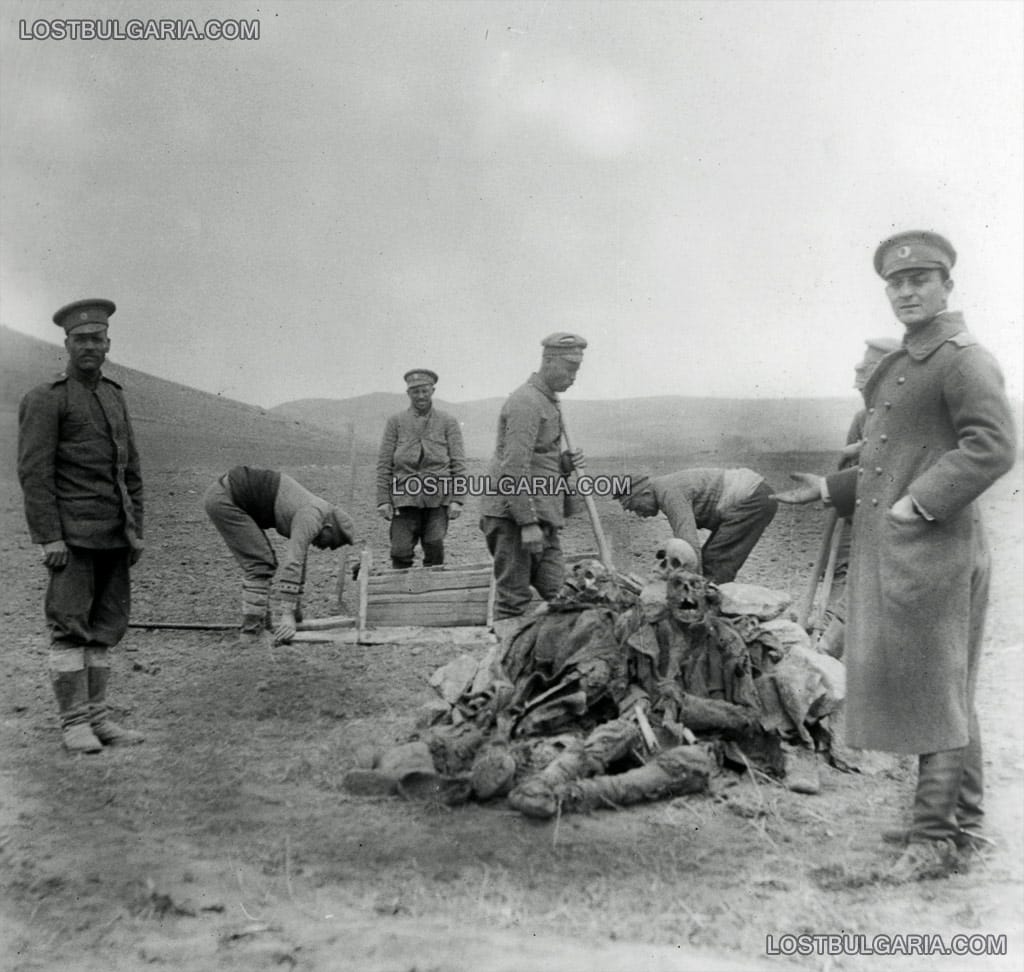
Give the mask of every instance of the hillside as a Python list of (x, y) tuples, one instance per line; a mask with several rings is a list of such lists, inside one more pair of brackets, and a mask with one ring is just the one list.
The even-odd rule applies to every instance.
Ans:
[[(610, 458), (672, 454), (684, 465), (692, 458), (713, 453), (748, 454), (783, 451), (830, 451), (843, 441), (857, 405), (856, 398), (802, 399), (752, 399), (744, 400), (666, 396), (637, 399), (592, 401), (573, 400), (571, 391), (563, 399), (563, 413), (574, 444), (593, 457)], [(360, 446), (376, 449), (387, 416), (408, 407), (406, 395), (378, 393), (344, 400), (312, 399), (294, 401), (272, 408), (270, 413), (288, 417), (332, 431), (347, 442), (353, 423)], [(467, 452), (471, 457), (487, 458), (493, 449), (496, 424), (503, 397), (453, 404), (436, 398), (435, 405), (453, 414), (462, 425)]]
[[(309, 464), (337, 465), (348, 460), (348, 444), (321, 427), (307, 426), (295, 417), (268, 413), (260, 408), (187, 387), (108, 361), (103, 372), (125, 387), (146, 473), (185, 466), (229, 466), (240, 463), (282, 466)], [(6, 478), (12, 476), (16, 465), (17, 409), (24, 392), (62, 370), (65, 358), (63, 349), (7, 328), (0, 328), (0, 473)]]

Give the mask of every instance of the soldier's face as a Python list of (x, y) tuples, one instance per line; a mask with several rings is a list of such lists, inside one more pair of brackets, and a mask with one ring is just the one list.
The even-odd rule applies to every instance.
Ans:
[(65, 338), (65, 347), (68, 353), (70, 366), (73, 370), (83, 374), (93, 374), (98, 372), (102, 366), (110, 347), (110, 343), (106, 329), (92, 332), (73, 331)]
[(908, 328), (929, 321), (946, 308), (953, 283), (951, 279), (944, 279), (940, 269), (908, 269), (891, 274), (886, 281), (886, 293), (897, 318)]
[(641, 492), (622, 497), (620, 503), (624, 509), (644, 518), (656, 516), (659, 511), (656, 498), (651, 490), (646, 489)]
[(333, 550), (338, 548), (342, 545), (341, 538), (332, 525), (327, 524), (323, 526), (311, 542), (313, 546), (319, 549), (329, 549)]
[(431, 406), (432, 397), (434, 392), (434, 386), (430, 384), (423, 384), (407, 389), (407, 394), (415, 411), (422, 414), (429, 410)]
[(574, 384), (581, 362), (562, 355), (547, 357), (543, 363), (542, 370), (546, 382), (551, 389), (556, 392), (561, 392), (565, 391)]

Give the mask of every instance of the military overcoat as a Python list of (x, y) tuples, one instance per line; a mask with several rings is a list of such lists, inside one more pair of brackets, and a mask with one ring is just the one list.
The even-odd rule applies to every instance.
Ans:
[[(849, 603), (846, 636), (848, 742), (856, 747), (911, 754), (941, 751), (966, 746), (988, 596), (989, 558), (977, 498), (1014, 464), (1016, 436), (1000, 369), (993, 356), (966, 331), (960, 312), (944, 312), (917, 330), (908, 331), (903, 346), (883, 359), (863, 389), (867, 408), (860, 465), (827, 477), (832, 498), (840, 515), (853, 514), (853, 538), (848, 581)], [(925, 514), (908, 523), (893, 518), (889, 508), (908, 493)]]

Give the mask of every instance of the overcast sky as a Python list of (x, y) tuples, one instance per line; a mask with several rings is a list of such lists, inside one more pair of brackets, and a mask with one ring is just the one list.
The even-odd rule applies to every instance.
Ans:
[[(741, 397), (851, 395), (852, 369), (868, 336), (901, 334), (870, 261), (877, 242), (894, 230), (931, 227), (949, 236), (960, 253), (952, 305), (1003, 364), (1012, 396), (1022, 396), (1024, 284), (1024, 5), (1018, 2), (480, 2), (41, 2), (3, 3), (0, 91), (0, 321), (53, 343), (63, 338), (49, 317), (60, 304), (84, 296), (108, 296), (119, 305), (111, 327), (114, 361), (265, 407), (298, 398), (403, 390), (402, 372), (425, 365), (441, 373), (437, 396), (456, 401), (505, 395), (537, 367), (541, 337), (554, 330), (578, 330), (591, 343), (572, 397), (592, 399), (671, 394)], [(86, 17), (111, 18), (223, 18), (259, 20), (259, 40), (26, 40), (19, 22)]]

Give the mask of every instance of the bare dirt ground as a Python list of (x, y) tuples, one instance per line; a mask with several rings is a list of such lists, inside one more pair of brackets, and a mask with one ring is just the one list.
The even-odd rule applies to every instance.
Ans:
[[(300, 644), (247, 652), (234, 649), (230, 632), (132, 630), (115, 654), (112, 698), (119, 720), (147, 734), (146, 745), (73, 759), (63, 752), (45, 668), (44, 572), (25, 531), (20, 494), (9, 473), (1, 484), (4, 668), (0, 701), (0, 849), (3, 861), (2, 966), (20, 970), (240, 969), (397, 970), (918, 969), (1024, 969), (1024, 748), (1022, 744), (1022, 475), (1019, 467), (983, 499), (995, 555), (995, 580), (980, 694), (991, 830), (1001, 849), (967, 873), (944, 880), (895, 886), (877, 877), (895, 858), (878, 834), (909, 807), (913, 775), (906, 761), (878, 757), (856, 775), (825, 768), (822, 793), (809, 797), (741, 776), (720, 778), (709, 795), (538, 824), (500, 803), (455, 808), (349, 795), (340, 783), (362, 746), (384, 747), (409, 738), (432, 671), (467, 649), (446, 643), (387, 645)], [(235, 622), (240, 582), (233, 563), (201, 509), (201, 491), (222, 470), (214, 460), (171, 472), (147, 465), (149, 551), (134, 575), (136, 620)], [(845, 933), (853, 935), (1003, 935), (1007, 953), (999, 957), (772, 956), (768, 936)], [(739, 578), (802, 593), (820, 541), (823, 518), (817, 511), (782, 509)], [(621, 568), (644, 573), (667, 524), (626, 517), (613, 502), (598, 503)], [(306, 616), (336, 615), (337, 554), (312, 554)], [(350, 493), (348, 468), (306, 466), (287, 469), (315, 491), (345, 504)], [(353, 511), (381, 563), (386, 553), (384, 526), (372, 518), (369, 466), (361, 466)], [(480, 562), (484, 553), (472, 504), (449, 536), (450, 563)], [(752, 461), (778, 489), (792, 468), (824, 471), (832, 457), (767, 455)], [(594, 550), (585, 516), (566, 530), (567, 551)]]

